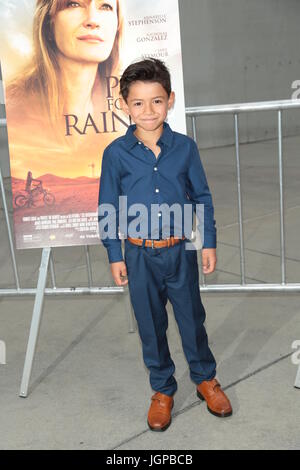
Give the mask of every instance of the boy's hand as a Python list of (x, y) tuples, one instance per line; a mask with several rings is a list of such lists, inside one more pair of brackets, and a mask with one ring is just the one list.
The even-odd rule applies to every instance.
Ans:
[(120, 286), (127, 285), (129, 280), (124, 278), (127, 276), (127, 272), (126, 265), (124, 261), (119, 261), (121, 262), (115, 262), (110, 264), (111, 268), (111, 272), (114, 280), (117, 286)]
[(217, 260), (216, 253), (216, 249), (214, 248), (205, 248), (207, 249), (202, 249), (202, 270), (204, 274), (208, 274), (212, 273), (215, 269)]

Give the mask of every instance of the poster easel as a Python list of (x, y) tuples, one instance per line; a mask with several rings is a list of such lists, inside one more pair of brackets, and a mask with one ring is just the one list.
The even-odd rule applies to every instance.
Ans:
[[(37, 287), (33, 311), (29, 336), (26, 353), (20, 390), (19, 396), (25, 398), (28, 396), (29, 385), (37, 344), (40, 328), (43, 311), (46, 284), (51, 256), (51, 247), (43, 249), (42, 253)], [(127, 313), (129, 325), (129, 333), (134, 333), (136, 330), (136, 325), (130, 300), (128, 288), (126, 286), (124, 294), (124, 309)]]
[[(25, 359), (21, 384), (19, 396), (25, 398), (28, 396), (29, 385), (32, 371), (33, 363), (35, 355), (42, 317), (46, 285), (51, 255), (51, 247), (43, 249), (42, 253), (37, 287), (33, 311), (28, 342)], [(128, 288), (125, 288), (124, 297), (124, 301), (125, 311), (127, 312), (129, 324), (129, 333), (132, 333), (136, 331), (135, 321), (129, 295)]]

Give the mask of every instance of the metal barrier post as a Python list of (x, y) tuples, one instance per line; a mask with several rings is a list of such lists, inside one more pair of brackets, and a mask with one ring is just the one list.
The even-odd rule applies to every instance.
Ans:
[(197, 144), (197, 139), (196, 124), (196, 116), (192, 116), (192, 124), (193, 134), (193, 138)]
[(52, 285), (53, 289), (56, 289), (56, 282), (55, 273), (54, 264), (53, 255), (53, 251), (51, 251), (50, 256), (50, 270)]
[[(199, 283), (203, 288), (205, 285), (205, 275), (202, 271), (202, 257), (200, 257), (199, 276)], [(192, 124), (193, 138), (197, 145), (197, 139), (196, 120), (196, 116), (191, 116), (192, 122)], [(193, 213), (192, 232), (192, 240), (196, 237), (197, 225), (197, 218), (195, 213)]]
[(85, 247), (86, 263), (87, 268), (88, 282), (88, 286), (91, 287), (92, 287), (93, 282), (92, 277), (91, 263), (90, 262), (89, 246), (86, 245)]
[(239, 227), (240, 249), (240, 264), (241, 280), (241, 284), (244, 285), (245, 283), (245, 269), (244, 246), (243, 224), (242, 205), (242, 201), (241, 180), (240, 165), (239, 142), (239, 131), (238, 114), (234, 114), (235, 136), (236, 161), (237, 182), (238, 198), (238, 211)]
[(283, 156), (282, 133), (282, 112), (280, 109), (278, 112), (278, 145), (279, 167), (279, 179), (280, 201), (280, 246), (281, 268), (281, 282), (283, 285), (286, 283), (285, 264), (285, 237), (284, 230), (285, 226), (284, 219), (284, 199), (283, 176)]

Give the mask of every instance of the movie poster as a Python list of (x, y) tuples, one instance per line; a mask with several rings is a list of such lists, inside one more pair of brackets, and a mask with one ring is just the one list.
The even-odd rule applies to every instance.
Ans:
[(17, 248), (95, 244), (99, 243), (97, 215), (100, 173), (103, 151), (110, 142), (125, 133), (130, 122), (120, 108), (119, 95), (119, 79), (124, 69), (132, 62), (150, 56), (159, 58), (167, 63), (172, 75), (172, 87), (176, 94), (176, 103), (168, 118), (171, 127), (178, 132), (186, 133), (178, 0), (109, 0), (105, 2), (98, 0), (0, 0), (0, 11), (2, 26), (0, 33), (0, 57), (5, 90), (14, 215), (14, 228)]

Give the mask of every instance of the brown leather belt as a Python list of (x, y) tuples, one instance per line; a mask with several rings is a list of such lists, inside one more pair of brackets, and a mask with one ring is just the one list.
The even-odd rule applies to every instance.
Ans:
[[(181, 238), (171, 236), (170, 238), (164, 239), (162, 240), (146, 239), (144, 247), (160, 248), (173, 246), (183, 240), (186, 238), (184, 236)], [(136, 245), (141, 246), (143, 245), (143, 239), (129, 237), (128, 235), (127, 239), (132, 243)]]

